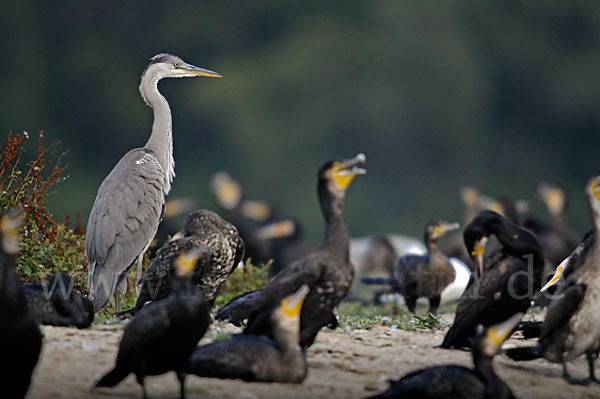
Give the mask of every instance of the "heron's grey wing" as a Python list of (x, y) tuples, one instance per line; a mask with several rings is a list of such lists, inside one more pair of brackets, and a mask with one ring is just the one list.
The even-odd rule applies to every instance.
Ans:
[(158, 160), (151, 152), (143, 149), (136, 149), (127, 153), (104, 180), (100, 187), (90, 215), (86, 231), (86, 249), (89, 265), (89, 285), (97, 307), (103, 307), (108, 301), (118, 283), (118, 278), (135, 260), (151, 241), (155, 234), (161, 217), (165, 200), (164, 185), (166, 178), (165, 172)]

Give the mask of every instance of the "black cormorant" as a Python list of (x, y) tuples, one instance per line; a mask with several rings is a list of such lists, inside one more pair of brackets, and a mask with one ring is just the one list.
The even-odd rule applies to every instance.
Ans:
[[(504, 217), (492, 211), (482, 211), (465, 230), (464, 235), (465, 245), (474, 258), (477, 272), (473, 275), (465, 292), (459, 301), (453, 326), (449, 329), (441, 346), (443, 348), (457, 348), (470, 347), (476, 324), (488, 326), (506, 319), (519, 312), (525, 312), (530, 305), (531, 300), (540, 288), (544, 262), (539, 245), (531, 233), (517, 226)], [(501, 247), (484, 256), (485, 243), (489, 235), (495, 235)]]
[(258, 335), (268, 333), (272, 336), (270, 317), (272, 309), (285, 297), (296, 291), (304, 284), (309, 285), (310, 291), (303, 305), (300, 321), (300, 344), (304, 349), (312, 344), (320, 328), (327, 325), (338, 325), (333, 310), (347, 294), (353, 279), (354, 271), (349, 259), (349, 234), (343, 218), (344, 200), (348, 187), (355, 176), (366, 173), (358, 164), (365, 162), (365, 156), (360, 154), (349, 160), (333, 160), (326, 163), (320, 168), (318, 175), (318, 193), (321, 207), (326, 222), (325, 237), (320, 249), (292, 263), (278, 273), (265, 288), (238, 296), (218, 311), (216, 317), (220, 320), (227, 319), (238, 325), (245, 319), (249, 320), (244, 332), (248, 334)]
[(0, 289), (0, 351), (2, 358), (0, 362), (0, 384), (3, 393), (15, 398), (24, 398), (30, 385), (32, 373), (38, 360), (42, 344), (42, 335), (36, 320), (29, 310), (23, 290), (15, 270), (17, 254), (19, 250), (19, 229), (22, 223), (21, 212), (16, 210), (12, 210), (3, 214), (0, 219), (0, 260), (2, 264), (2, 275)]
[(299, 335), (300, 312), (304, 299), (309, 291), (308, 285), (303, 285), (296, 293), (282, 300), (271, 314), (273, 329), (274, 340), (265, 336), (245, 335), (237, 335), (231, 339), (219, 341), (197, 348), (191, 357), (189, 372), (202, 377), (241, 379), (247, 381), (275, 382), (286, 383), (301, 383), (306, 377), (308, 365), (303, 352), (298, 342)]
[(73, 286), (73, 282), (68, 275), (61, 273), (50, 277), (46, 283), (34, 283), (25, 285), (24, 290), (29, 308), (41, 324), (59, 326), (74, 326), (78, 328), (85, 328), (90, 326), (94, 318), (94, 311), (93, 302), (78, 291)]
[(204, 246), (208, 247), (208, 251), (203, 253), (192, 273), (191, 281), (201, 289), (207, 302), (212, 305), (220, 288), (242, 259), (244, 252), (244, 244), (235, 226), (219, 217), (216, 213), (209, 210), (197, 210), (187, 216), (184, 223), (184, 237), (170, 241), (158, 251), (154, 260), (142, 277), (140, 290), (134, 310), (128, 309), (117, 314), (122, 314), (141, 309), (146, 302), (162, 299), (168, 295), (172, 270), (170, 264), (171, 258), (182, 252)]
[(496, 374), (493, 365), (493, 357), (500, 349), (502, 342), (508, 338), (521, 319), (523, 313), (517, 313), (507, 320), (499, 324), (490, 327), (484, 331), (482, 325), (475, 339), (472, 353), (474, 369), (470, 369), (459, 365), (450, 365), (436, 366), (416, 371), (408, 374), (398, 381), (390, 381), (391, 386), (386, 392), (371, 397), (371, 399), (416, 398), (439, 399), (443, 398), (462, 399), (507, 399), (515, 397), (508, 385)]
[(307, 255), (315, 250), (315, 247), (309, 244), (302, 239), (302, 227), (298, 221), (292, 218), (287, 218), (277, 217), (272, 219), (260, 226), (254, 231), (254, 235), (260, 240), (268, 244), (269, 252), (272, 262), (270, 270), (270, 275), (275, 275), (285, 266)]
[(446, 256), (458, 258), (464, 263), (474, 272), (474, 265), (472, 259), (465, 249), (462, 233), (465, 227), (469, 224), (481, 209), (479, 207), (479, 193), (477, 189), (469, 186), (462, 186), (459, 192), (460, 197), (464, 207), (462, 221), (461, 225), (463, 230), (450, 234), (441, 242), (439, 246), (441, 250)]
[[(261, 265), (267, 263), (271, 258), (269, 244), (267, 241), (262, 240), (254, 234), (256, 229), (255, 224), (256, 220), (252, 221), (247, 217), (249, 201), (244, 198), (243, 190), (241, 184), (235, 180), (226, 172), (219, 172), (214, 175), (212, 181), (212, 189), (218, 205), (224, 213), (224, 218), (238, 229), (239, 234), (245, 244), (244, 260), (250, 258), (253, 265)], [(251, 218), (267, 220), (270, 216), (271, 209), (264, 203), (256, 201), (251, 201), (253, 205)], [(257, 214), (262, 213), (260, 217)]]
[[(428, 251), (426, 255), (406, 255), (398, 259), (392, 277), (387, 282), (396, 291), (402, 295), (410, 312), (415, 313), (417, 299), (421, 297), (429, 298), (429, 311), (435, 314), (439, 306), (442, 292), (447, 286), (455, 280), (456, 272), (449, 260), (440, 250), (437, 245), (438, 239), (448, 232), (459, 228), (459, 223), (449, 223), (442, 221), (432, 221), (425, 226), (424, 238)], [(385, 279), (367, 279), (361, 280), (366, 283), (381, 284)]]
[(560, 187), (545, 183), (541, 183), (538, 188), (538, 193), (545, 204), (551, 216), (551, 220), (550, 224), (544, 224), (532, 218), (528, 218), (523, 225), (535, 234), (542, 249), (546, 262), (546, 266), (545, 271), (548, 272), (553, 269), (572, 253), (578, 243), (577, 237), (567, 224), (565, 216), (566, 202), (567, 204), (566, 192)]
[(172, 258), (173, 276), (171, 280), (171, 290), (173, 294), (161, 300), (152, 303), (140, 310), (124, 330), (120, 344), (115, 367), (97, 383), (95, 387), (114, 387), (131, 373), (135, 373), (138, 383), (142, 386), (144, 399), (147, 395), (144, 380), (146, 376), (157, 375), (171, 371), (175, 371), (180, 382), (180, 397), (185, 398), (184, 382), (190, 356), (199, 341), (205, 333), (210, 323), (209, 307), (202, 293), (189, 279), (198, 259), (208, 250), (205, 246), (178, 254)]
[[(549, 305), (537, 345), (533, 347), (515, 348), (507, 351), (507, 355), (515, 360), (529, 360), (543, 357), (552, 362), (563, 363), (563, 376), (568, 383), (585, 385), (593, 382), (600, 383), (596, 378), (594, 364), (600, 350), (600, 274), (600, 244), (597, 239), (600, 232), (600, 175), (589, 179), (585, 190), (589, 205), (594, 226), (594, 234), (589, 234), (584, 241), (583, 250), (577, 254), (573, 269), (566, 279), (565, 284), (559, 287)], [(583, 354), (587, 357), (589, 369), (589, 378), (580, 380), (570, 376), (567, 370), (567, 362), (577, 358)], [(559, 270), (556, 277), (552, 282), (556, 281), (563, 271)]]

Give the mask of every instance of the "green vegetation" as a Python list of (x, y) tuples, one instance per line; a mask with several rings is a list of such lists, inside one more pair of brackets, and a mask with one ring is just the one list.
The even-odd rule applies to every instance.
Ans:
[(45, 205), (53, 187), (65, 179), (61, 176), (66, 169), (61, 164), (64, 153), (55, 161), (48, 160), (48, 156), (52, 154), (55, 144), (45, 147), (43, 141), (43, 131), (38, 136), (35, 149), (35, 156), (30, 157), (28, 151), (33, 143), (27, 133), (19, 134), (9, 134), (6, 145), (0, 155), (0, 211), (17, 207), (24, 210), (25, 223), (23, 227), (17, 268), (21, 279), (26, 282), (44, 280), (55, 273), (64, 272), (73, 277), (76, 289), (86, 292), (87, 273), (83, 229), (79, 219), (74, 230), (69, 227), (70, 222), (68, 218), (64, 224), (55, 221)]
[(270, 263), (264, 264), (266, 265), (255, 266), (251, 263), (251, 259), (247, 259), (243, 268), (238, 268), (231, 274), (222, 288), (219, 295), (215, 301), (216, 306), (220, 306), (225, 304), (235, 297), (246, 292), (262, 288), (268, 283), (270, 279), (269, 275)]
[(336, 316), (340, 324), (337, 331), (341, 331), (346, 332), (358, 329), (364, 329), (368, 330), (377, 326), (383, 326), (397, 328), (408, 331), (427, 330), (434, 330), (446, 328), (449, 325), (439, 316), (434, 315), (430, 313), (423, 316), (409, 314), (405, 307), (401, 307), (394, 305), (379, 306), (375, 305), (364, 305), (356, 303), (342, 303), (335, 311)]

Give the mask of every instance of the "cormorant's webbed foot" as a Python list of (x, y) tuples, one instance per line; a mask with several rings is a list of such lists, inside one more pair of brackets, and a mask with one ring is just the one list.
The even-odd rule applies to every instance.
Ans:
[[(569, 383), (574, 385), (578, 385), (585, 386), (597, 381), (593, 374), (593, 372), (591, 372), (590, 376), (584, 379), (578, 379), (571, 376), (569, 374), (567, 370), (566, 362), (567, 361), (563, 360), (563, 378)], [(588, 360), (589, 362), (589, 358), (588, 356)]]

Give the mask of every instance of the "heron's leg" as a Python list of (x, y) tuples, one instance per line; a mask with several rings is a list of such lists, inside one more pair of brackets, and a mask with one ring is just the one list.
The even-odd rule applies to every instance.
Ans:
[(140, 284), (143, 274), (143, 263), (145, 251), (138, 256), (136, 270), (136, 278), (135, 282), (136, 288), (136, 296), (138, 295), (137, 288), (138, 290), (137, 286)]
[(120, 310), (120, 294), (118, 289), (116, 289), (115, 292), (114, 296), (115, 300), (115, 312), (119, 312)]
[[(563, 377), (568, 383), (576, 385), (588, 385), (592, 382), (594, 381), (591, 376), (585, 379), (577, 379), (570, 376), (567, 370), (567, 362), (563, 357)], [(589, 358), (588, 356), (588, 360), (589, 362)]]

